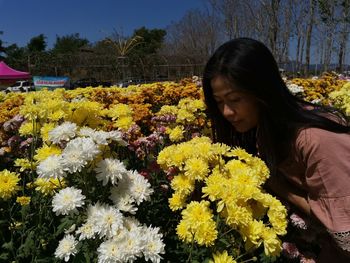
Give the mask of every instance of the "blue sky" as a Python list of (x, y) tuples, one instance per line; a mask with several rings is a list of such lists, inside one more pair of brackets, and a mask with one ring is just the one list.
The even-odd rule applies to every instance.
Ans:
[(201, 8), (205, 5), (203, 0), (97, 0), (61, 0), (57, 1), (47, 0), (0, 0), (0, 31), (3, 31), (3, 35), (0, 35), (0, 39), (5, 42), (5, 46), (16, 43), (20, 47), (25, 46), (31, 38), (40, 34), (44, 34), (47, 38), (48, 47), (51, 48), (56, 39), (56, 35), (61, 36), (70, 34), (79, 33), (81, 37), (86, 38), (91, 42), (95, 42), (104, 38), (112, 33), (116, 30), (128, 36), (132, 34), (134, 29), (144, 26), (149, 29), (158, 28), (164, 28), (172, 22), (180, 20), (188, 10), (196, 8)]

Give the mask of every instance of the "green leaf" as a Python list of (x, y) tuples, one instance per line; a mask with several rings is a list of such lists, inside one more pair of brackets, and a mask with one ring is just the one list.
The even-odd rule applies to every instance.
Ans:
[(10, 242), (4, 243), (2, 246), (3, 248), (11, 251), (13, 250), (13, 243), (11, 240)]
[(9, 253), (1, 253), (0, 256), (0, 260), (8, 260), (9, 256)]
[(55, 234), (56, 237), (62, 234), (63, 232), (74, 224), (74, 221), (71, 219), (67, 218), (63, 218), (61, 221), (61, 224), (59, 225)]
[(33, 254), (33, 251), (35, 251), (35, 232), (33, 231), (31, 231), (26, 238), (24, 243), (19, 247), (18, 251), (20, 255), (18, 256), (21, 257), (26, 257)]

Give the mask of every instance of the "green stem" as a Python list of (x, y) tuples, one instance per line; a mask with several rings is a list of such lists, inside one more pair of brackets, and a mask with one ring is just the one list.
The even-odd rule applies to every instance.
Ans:
[[(248, 259), (244, 261), (239, 262), (242, 263), (244, 263), (252, 261), (255, 261), (253, 262), (257, 261), (257, 258), (255, 257), (250, 258), (252, 259)], [(238, 258), (237, 257), (237, 259), (238, 259)]]
[(194, 243), (194, 235), (193, 235), (191, 244), (191, 248), (189, 254), (189, 256), (186, 262), (187, 263), (187, 262), (190, 263), (192, 258), (192, 254)]

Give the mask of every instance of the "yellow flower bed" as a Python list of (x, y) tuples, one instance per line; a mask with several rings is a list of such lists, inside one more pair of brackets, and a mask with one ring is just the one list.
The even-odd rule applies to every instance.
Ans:
[(325, 73), (321, 78), (317, 79), (294, 78), (290, 82), (304, 88), (304, 92), (303, 96), (306, 101), (313, 102), (321, 103), (327, 106), (330, 102), (329, 95), (331, 92), (339, 90), (346, 82), (345, 80), (341, 80), (337, 78), (334, 74), (329, 73)]

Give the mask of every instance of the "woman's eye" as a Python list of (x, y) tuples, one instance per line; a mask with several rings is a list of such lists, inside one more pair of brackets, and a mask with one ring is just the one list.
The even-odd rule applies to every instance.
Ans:
[(240, 101), (242, 99), (240, 98), (231, 98), (230, 97), (229, 102), (234, 103), (236, 103)]

